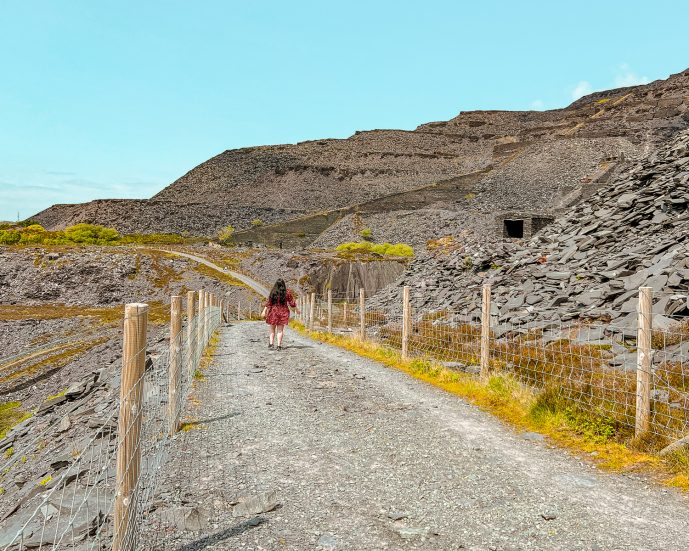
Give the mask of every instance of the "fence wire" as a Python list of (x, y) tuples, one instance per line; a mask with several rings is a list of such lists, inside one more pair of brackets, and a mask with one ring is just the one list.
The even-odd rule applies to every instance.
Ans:
[[(128, 416), (122, 409), (114, 408), (105, 418), (89, 417), (88, 426), (93, 430), (90, 436), (67, 449), (48, 449), (54, 458), (48, 472), (41, 473), (36, 489), (3, 516), (10, 519), (20, 506), (29, 513), (17, 516), (1, 539), (4, 551), (32, 549), (75, 549), (84, 550), (101, 549), (134, 550), (138, 548), (143, 519), (151, 509), (154, 492), (174, 434), (170, 429), (180, 418), (192, 380), (201, 363), (205, 348), (221, 320), (220, 308), (214, 306), (205, 308), (186, 323), (171, 344), (179, 350), (179, 399), (173, 412), (168, 403), (171, 360), (169, 349), (153, 359), (149, 357), (145, 368), (121, 402), (137, 404)], [(56, 422), (49, 422), (25, 444), (16, 442), (1, 471), (3, 476), (8, 475), (17, 461), (25, 461), (49, 445), (59, 428)], [(91, 396), (85, 412), (95, 414), (94, 402), (107, 398), (105, 388), (98, 388)], [(122, 456), (121, 452), (124, 441), (131, 445), (128, 457)], [(132, 360), (147, 353), (145, 346), (132, 356)], [(128, 486), (130, 491), (125, 495), (122, 489)], [(128, 421), (122, 426), (122, 415)]]
[[(612, 425), (618, 431), (633, 433), (637, 416), (638, 314), (627, 307), (616, 320), (578, 318), (571, 320), (534, 318), (529, 310), (514, 315), (503, 313), (497, 304), (491, 306), (488, 361), (490, 372), (509, 374), (528, 386), (552, 393), (576, 410), (593, 413)], [(664, 441), (672, 441), (689, 434), (689, 293), (653, 293), (650, 386), (650, 414), (648, 432)], [(448, 368), (476, 375), (480, 374), (482, 329), (481, 294), (470, 301), (462, 300), (474, 306), (430, 311), (412, 311), (407, 346), (407, 355), (436, 361)], [(397, 350), (402, 350), (403, 317), (401, 313), (371, 309), (365, 304), (362, 312), (359, 296), (332, 293), (331, 297), (317, 296), (307, 295), (299, 299), (302, 312), (298, 319), (307, 327), (361, 338), (362, 329), (366, 339)], [(400, 289), (398, 312), (402, 311), (402, 289)]]

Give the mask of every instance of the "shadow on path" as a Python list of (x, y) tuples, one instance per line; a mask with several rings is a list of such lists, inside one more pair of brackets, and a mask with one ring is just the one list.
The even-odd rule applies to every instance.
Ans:
[(207, 419), (203, 419), (196, 422), (199, 424), (208, 424), (219, 421), (230, 419), (239, 415), (240, 415), (240, 412), (232, 412), (225, 415)]
[(258, 516), (242, 522), (224, 530), (198, 540), (188, 543), (179, 548), (175, 551), (199, 551), (226, 540), (230, 538), (238, 536), (245, 532), (261, 525), (267, 522), (266, 517)]

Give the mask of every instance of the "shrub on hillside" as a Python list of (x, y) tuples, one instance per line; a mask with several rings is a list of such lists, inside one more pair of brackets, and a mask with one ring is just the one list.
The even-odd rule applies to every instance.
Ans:
[(102, 226), (83, 223), (68, 227), (64, 231), (64, 235), (67, 240), (74, 243), (87, 244), (99, 244), (97, 245), (110, 244), (119, 240), (120, 235), (115, 229)]
[(221, 243), (226, 244), (232, 242), (235, 230), (231, 224), (222, 229), (218, 233), (218, 239)]
[(178, 234), (133, 234), (122, 236), (114, 229), (96, 225), (86, 224), (79, 224), (68, 228), (63, 231), (47, 231), (41, 225), (32, 224), (25, 227), (21, 226), (16, 226), (10, 229), (0, 229), (0, 245), (27, 245), (31, 246), (40, 245), (50, 246), (55, 245), (97, 245), (101, 246), (135, 244), (181, 244), (187, 240)]
[(372, 230), (369, 228), (363, 228), (365, 229), (361, 230), (360, 235), (363, 239), (368, 240), (372, 239)]
[(27, 226), (24, 231), (31, 232), (44, 232), (46, 231), (44, 227), (42, 225), (38, 224), (32, 224), (28, 226)]
[(21, 233), (17, 231), (11, 230), (0, 230), (0, 245), (13, 245), (18, 243), (21, 239)]
[(409, 245), (401, 243), (398, 244), (390, 245), (387, 250), (385, 254), (395, 256), (399, 256), (410, 257), (414, 255), (413, 248)]
[(336, 250), (341, 252), (359, 254), (376, 254), (384, 256), (392, 256), (409, 257), (413, 256), (414, 252), (412, 247), (406, 244), (393, 244), (387, 243), (379, 244), (375, 244), (368, 242), (352, 242), (350, 243), (344, 243), (338, 246)]
[(251, 221), (251, 225), (254, 227), (259, 227), (263, 225), (263, 221), (262, 220), (258, 218)]

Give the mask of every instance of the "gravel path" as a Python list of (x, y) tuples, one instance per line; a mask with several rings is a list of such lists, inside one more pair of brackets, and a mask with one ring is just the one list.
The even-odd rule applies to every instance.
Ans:
[(196, 386), (189, 415), (202, 423), (202, 427), (179, 435), (158, 496), (159, 507), (149, 518), (144, 549), (202, 550), (209, 549), (374, 550), (378, 549), (493, 550), (686, 550), (689, 546), (689, 502), (677, 493), (629, 476), (606, 474), (531, 435), (519, 435), (485, 413), (451, 395), (398, 372), (339, 349), (314, 342), (289, 331), (283, 353), (267, 350), (264, 323), (245, 323), (223, 328), (221, 343), (205, 380)]

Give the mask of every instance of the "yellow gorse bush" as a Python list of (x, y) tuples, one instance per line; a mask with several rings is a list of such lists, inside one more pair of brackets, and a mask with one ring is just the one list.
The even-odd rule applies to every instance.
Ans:
[(140, 234), (120, 235), (117, 230), (99, 225), (87, 224), (83, 223), (74, 225), (60, 231), (48, 231), (39, 224), (30, 224), (24, 227), (19, 226), (0, 229), (0, 245), (109, 245), (132, 244), (175, 244), (182, 243), (186, 240), (178, 234)]
[(402, 243), (396, 244), (384, 243), (380, 244), (376, 244), (368, 242), (352, 242), (350, 243), (344, 243), (336, 247), (336, 250), (340, 252), (367, 254), (376, 254), (384, 256), (389, 256), (410, 257), (414, 255), (413, 247)]

